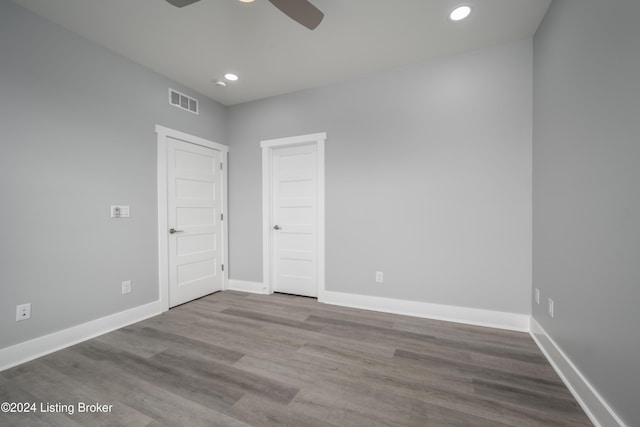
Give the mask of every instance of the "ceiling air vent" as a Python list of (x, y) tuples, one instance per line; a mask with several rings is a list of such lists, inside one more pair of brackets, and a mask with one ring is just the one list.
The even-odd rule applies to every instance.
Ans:
[(169, 103), (174, 106), (193, 113), (195, 114), (199, 114), (198, 105), (198, 100), (190, 97), (170, 88), (169, 91)]

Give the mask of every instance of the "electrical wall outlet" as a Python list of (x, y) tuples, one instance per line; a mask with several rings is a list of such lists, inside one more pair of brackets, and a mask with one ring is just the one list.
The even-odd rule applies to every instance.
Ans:
[(536, 304), (540, 304), (540, 290), (537, 288), (535, 288), (534, 297), (534, 301), (535, 299)]
[(27, 303), (25, 304), (17, 305), (16, 308), (16, 321), (20, 321), (30, 319), (31, 313), (31, 303)]
[(376, 282), (379, 283), (383, 283), (383, 272), (376, 272), (375, 277)]
[(131, 292), (131, 280), (126, 280), (128, 281), (124, 281), (121, 283), (122, 287), (122, 294), (127, 294)]
[(551, 318), (554, 318), (554, 302), (550, 297), (548, 300), (548, 313)]

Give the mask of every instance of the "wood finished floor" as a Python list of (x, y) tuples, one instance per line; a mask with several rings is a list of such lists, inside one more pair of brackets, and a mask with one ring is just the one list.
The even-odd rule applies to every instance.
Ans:
[(314, 299), (282, 295), (262, 296), (226, 291), (197, 300), (150, 319), (63, 350), (0, 373), (0, 402), (91, 403), (113, 404), (111, 414), (65, 413), (0, 414), (0, 425), (35, 426), (316, 426), (591, 426), (588, 419), (527, 334), (318, 304)]

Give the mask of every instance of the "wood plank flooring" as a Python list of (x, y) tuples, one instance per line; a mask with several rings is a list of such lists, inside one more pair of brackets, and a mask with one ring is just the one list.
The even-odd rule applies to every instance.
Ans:
[[(38, 406), (35, 413), (12, 414), (0, 413), (0, 425), (5, 426), (391, 426), (591, 426), (588, 419), (527, 334), (319, 304), (314, 299), (278, 294), (266, 296), (227, 291), (207, 296), (150, 319), (85, 342), (0, 373), (0, 402), (35, 402)], [(113, 405), (110, 413), (78, 413), (78, 402)], [(40, 405), (71, 405), (75, 411), (42, 412)]]

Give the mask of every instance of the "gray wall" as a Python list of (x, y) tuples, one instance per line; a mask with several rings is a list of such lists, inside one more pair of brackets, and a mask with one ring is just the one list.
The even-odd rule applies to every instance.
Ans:
[[(222, 106), (199, 95), (201, 113), (197, 116), (168, 105), (168, 86), (189, 93), (186, 89), (99, 46), (45, 21), (8, 1), (0, 3), (0, 181), (2, 235), (0, 243), (0, 348), (156, 300), (158, 296), (157, 251), (156, 142), (153, 125), (159, 124), (224, 143), (226, 111)], [(130, 204), (131, 219), (113, 220), (109, 218), (109, 204)], [(32, 319), (16, 323), (15, 305), (32, 302)], [(133, 293), (122, 296), (120, 282), (132, 279)]]
[(534, 123), (533, 154), (534, 176), (533, 209), (533, 285), (541, 290), (543, 300), (555, 299), (555, 318), (546, 316), (546, 304), (533, 305), (533, 315), (587, 378), (630, 426), (639, 423), (638, 386), (640, 382), (640, 309), (640, 190), (640, 24), (640, 3), (636, 0), (555, 0), (534, 39)]
[[(230, 152), (230, 278), (262, 282), (261, 213), (261, 163), (260, 140), (326, 131), (326, 276), (327, 290), (529, 314), (531, 281), (531, 92), (532, 48), (531, 39), (500, 47), (492, 48), (368, 76), (343, 83), (231, 107), (228, 124)], [(375, 284), (375, 271), (384, 271), (385, 284)]]

